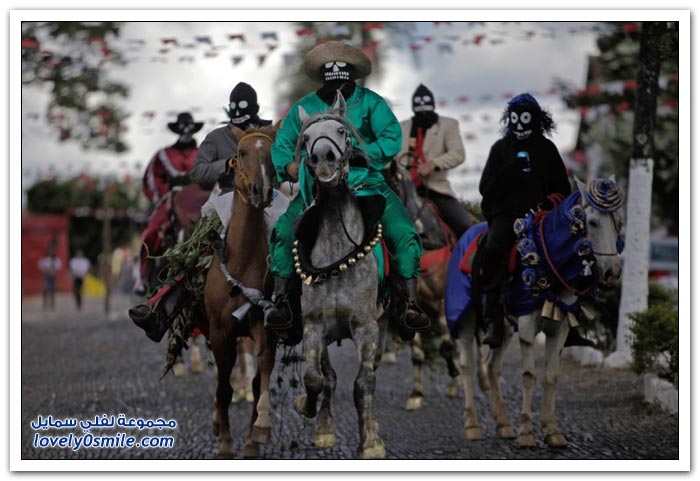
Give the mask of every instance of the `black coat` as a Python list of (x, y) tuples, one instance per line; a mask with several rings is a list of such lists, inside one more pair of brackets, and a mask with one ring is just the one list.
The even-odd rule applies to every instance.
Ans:
[[(533, 209), (550, 194), (557, 193), (567, 196), (572, 192), (563, 161), (554, 143), (539, 134), (522, 142), (508, 135), (495, 143), (492, 147), (481, 177), (479, 188), (482, 198), (481, 206), (483, 214), (488, 221), (498, 216), (521, 217), (531, 209)], [(516, 157), (519, 151), (528, 151), (531, 167), (531, 172), (523, 172), (524, 162)]]

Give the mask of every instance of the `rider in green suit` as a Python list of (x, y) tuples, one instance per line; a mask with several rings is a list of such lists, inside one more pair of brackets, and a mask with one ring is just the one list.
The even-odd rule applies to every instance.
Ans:
[(312, 79), (322, 82), (321, 88), (299, 100), (292, 106), (277, 135), (271, 151), (273, 162), (281, 181), (299, 181), (300, 193), (290, 203), (287, 211), (276, 223), (270, 242), (271, 270), (275, 279), (274, 307), (265, 317), (266, 327), (275, 331), (288, 329), (292, 322), (287, 300), (287, 287), (295, 271), (292, 251), (294, 239), (294, 223), (313, 199), (313, 179), (302, 158), (301, 167), (294, 159), (296, 146), (302, 123), (299, 117), (300, 105), (309, 115), (329, 111), (338, 90), (344, 95), (347, 107), (346, 117), (362, 137), (363, 143), (359, 144), (354, 140), (355, 147), (363, 151), (369, 159), (369, 168), (351, 166), (348, 179), (351, 188), (361, 187), (356, 191), (357, 196), (380, 194), (387, 200), (381, 221), (385, 240), (390, 253), (392, 277), (403, 281), (403, 294), (407, 301), (404, 327), (411, 331), (426, 329), (430, 323), (429, 319), (417, 306), (415, 301), (417, 276), (419, 275), (422, 250), (420, 239), (400, 200), (384, 181), (381, 171), (400, 150), (402, 141), (400, 124), (383, 98), (367, 88), (356, 86), (354, 80), (368, 75), (371, 71), (371, 63), (364, 53), (343, 43), (332, 41), (316, 46), (305, 57), (305, 71)]

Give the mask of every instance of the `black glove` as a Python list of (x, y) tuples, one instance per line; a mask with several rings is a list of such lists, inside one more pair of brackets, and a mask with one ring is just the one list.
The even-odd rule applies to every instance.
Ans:
[(192, 180), (189, 174), (182, 174), (184, 175), (170, 176), (168, 179), (169, 185), (172, 187), (178, 186), (185, 185), (192, 183)]

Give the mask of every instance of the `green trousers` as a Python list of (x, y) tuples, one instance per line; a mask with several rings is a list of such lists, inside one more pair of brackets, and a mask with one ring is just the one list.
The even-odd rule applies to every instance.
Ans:
[[(420, 272), (420, 260), (422, 253), (422, 245), (419, 237), (399, 198), (385, 183), (372, 186), (383, 195), (386, 200), (386, 205), (381, 221), (383, 228), (383, 238), (391, 254), (390, 263), (391, 270), (406, 279), (417, 277)], [(271, 270), (274, 276), (290, 278), (295, 272), (292, 252), (294, 239), (294, 234), (293, 230), (295, 221), (302, 213), (304, 209), (304, 201), (301, 195), (297, 195), (290, 203), (286, 212), (278, 220), (272, 233), (269, 246), (271, 262)]]

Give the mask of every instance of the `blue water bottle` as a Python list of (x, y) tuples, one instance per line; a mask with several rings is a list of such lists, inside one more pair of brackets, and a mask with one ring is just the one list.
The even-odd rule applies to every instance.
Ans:
[(530, 154), (526, 151), (519, 151), (517, 154), (517, 159), (522, 162), (523, 167), (521, 168), (522, 172), (529, 173), (531, 172), (531, 163), (529, 155)]

